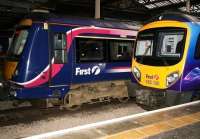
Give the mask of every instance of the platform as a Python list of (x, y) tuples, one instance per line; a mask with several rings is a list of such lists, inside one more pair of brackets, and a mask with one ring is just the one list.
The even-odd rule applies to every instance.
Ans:
[(171, 107), (143, 113), (128, 116), (101, 122), (82, 126), (64, 130), (52, 132), (27, 138), (36, 139), (40, 138), (61, 139), (93, 139), (97, 138), (104, 139), (118, 139), (151, 138), (173, 138), (173, 136), (184, 138), (188, 138), (188, 136), (195, 138), (200, 136), (199, 130), (200, 128), (200, 101), (195, 101), (197, 102), (193, 102), (176, 106)]

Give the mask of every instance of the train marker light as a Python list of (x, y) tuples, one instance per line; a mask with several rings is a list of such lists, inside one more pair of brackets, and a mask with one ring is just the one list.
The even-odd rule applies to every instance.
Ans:
[(44, 30), (48, 30), (48, 23), (44, 23), (43, 26), (44, 24)]

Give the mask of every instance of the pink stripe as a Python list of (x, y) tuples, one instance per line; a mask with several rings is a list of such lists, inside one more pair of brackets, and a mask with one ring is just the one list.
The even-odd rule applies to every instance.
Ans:
[[(50, 72), (49, 68), (45, 73), (44, 71), (42, 75), (41, 76), (41, 77), (34, 81), (28, 84), (27, 84), (23, 86), (29, 88), (34, 87), (40, 85), (49, 81), (49, 76), (50, 78), (49, 73), (50, 73), (49, 70)], [(50, 76), (54, 77), (59, 71), (60, 73), (60, 71), (64, 65), (62, 64), (52, 64), (52, 68), (53, 66), (52, 71), (52, 75)]]
[(114, 67), (111, 69), (130, 69), (130, 67)]
[(108, 72), (106, 73), (120, 73), (127, 72), (131, 72), (131, 68), (129, 67), (115, 67), (106, 71)]
[[(118, 29), (111, 29), (95, 27), (79, 27), (81, 28), (76, 28), (71, 30), (66, 33), (67, 46), (66, 48), (68, 52), (75, 37), (81, 34), (86, 33), (93, 33), (105, 35), (107, 34), (114, 35), (132, 36), (136, 36), (137, 34), (137, 32), (135, 31), (124, 30)], [(33, 79), (29, 81), (22, 83), (17, 83), (23, 85), (28, 88), (35, 87), (37, 86), (45, 83), (48, 82), (49, 78), (50, 69), (49, 64), (45, 69), (45, 73), (43, 69), (42, 75), (41, 73)], [(64, 65), (62, 64), (52, 64), (52, 73), (51, 78), (55, 77), (61, 70), (62, 69)]]

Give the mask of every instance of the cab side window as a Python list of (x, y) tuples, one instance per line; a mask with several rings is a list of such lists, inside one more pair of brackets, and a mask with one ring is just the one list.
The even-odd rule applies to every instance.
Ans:
[(195, 55), (194, 54), (195, 59), (200, 59), (200, 35), (199, 33), (198, 39), (196, 44)]
[(54, 35), (54, 39), (53, 37), (54, 41), (53, 53), (54, 59), (54, 63), (57, 64), (62, 64), (67, 63), (67, 56), (66, 41), (66, 34), (64, 33), (57, 33), (55, 34)]

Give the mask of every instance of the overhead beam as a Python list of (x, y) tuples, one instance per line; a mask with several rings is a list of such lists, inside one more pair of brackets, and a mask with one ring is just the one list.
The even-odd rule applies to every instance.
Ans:
[(28, 10), (23, 8), (17, 8), (13, 7), (11, 8), (0, 6), (0, 10), (1, 14), (3, 13), (8, 16), (8, 15), (13, 14), (17, 15), (18, 14), (24, 14), (28, 13)]
[[(171, 3), (173, 3), (169, 0), (159, 0), (153, 1), (147, 0), (149, 1), (145, 1), (145, 2), (141, 4), (144, 5), (148, 5), (158, 3), (165, 1), (167, 1)], [(136, 0), (137, 2), (139, 1), (137, 0)]]
[[(186, 3), (187, 2), (182, 2), (174, 4), (173, 4), (161, 7), (157, 8), (154, 8), (149, 11), (153, 13), (151, 14), (156, 14), (162, 11), (173, 9), (179, 9), (177, 8), (185, 7)], [(198, 0), (191, 0), (190, 3), (191, 5), (195, 5), (200, 4), (200, 1)]]
[[(103, 10), (108, 10), (117, 11), (118, 13), (118, 11), (130, 13), (135, 14), (148, 14), (146, 15), (150, 14), (146, 12), (149, 12), (142, 9), (133, 8), (129, 8), (131, 7), (125, 9), (119, 8), (118, 9), (111, 7), (104, 7)], [(131, 14), (130, 16), (132, 16)]]
[(135, 1), (132, 0), (130, 5), (127, 7), (125, 8), (128, 9), (132, 9), (132, 8), (136, 10), (147, 12), (149, 10), (146, 6), (145, 8), (145, 5), (142, 4), (135, 0)]
[(27, 9), (31, 8), (32, 4), (28, 2), (29, 3), (25, 2), (16, 2), (8, 0), (0, 0), (0, 6), (7, 6), (12, 7), (23, 8)]
[(117, 2), (117, 1), (121, 1), (119, 0), (105, 0), (101, 2), (102, 6), (105, 6), (109, 4), (110, 5)]

